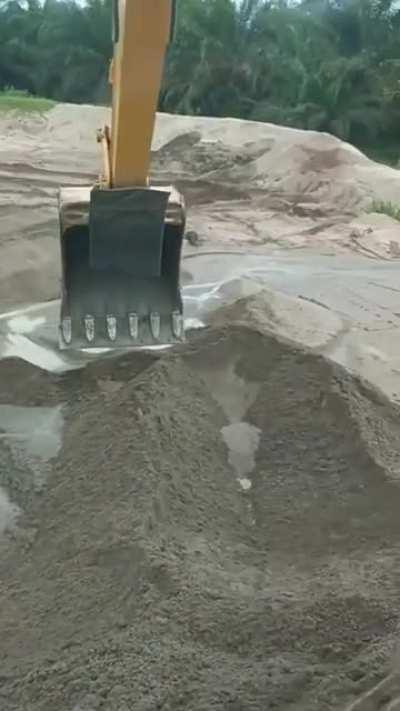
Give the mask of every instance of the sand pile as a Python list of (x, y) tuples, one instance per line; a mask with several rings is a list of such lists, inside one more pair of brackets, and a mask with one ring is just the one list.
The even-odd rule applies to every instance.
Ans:
[[(230, 246), (267, 251), (278, 246), (321, 250), (325, 252), (356, 251), (372, 256), (398, 257), (400, 238), (398, 223), (386, 216), (362, 215), (375, 199), (397, 203), (400, 187), (400, 172), (385, 166), (376, 164), (351, 146), (329, 135), (240, 120), (159, 115), (154, 142), (152, 173), (154, 180), (175, 181), (185, 194), (189, 208), (189, 228), (197, 233), (201, 244), (213, 249)], [(59, 292), (59, 258), (56, 195), (58, 186), (93, 183), (102, 164), (94, 133), (108, 118), (108, 110), (99, 107), (59, 105), (43, 116), (2, 116), (0, 120), (0, 238), (2, 257), (0, 264), (0, 299), (4, 307), (19, 303), (56, 297)]]
[[(400, 521), (398, 409), (372, 389), (329, 362), (277, 338), (240, 326), (201, 332), (191, 344), (159, 359), (157, 355), (137, 362), (132, 354), (88, 367), (85, 371), (52, 378), (47, 385), (52, 404), (55, 394), (64, 402), (65, 431), (61, 450), (52, 463), (47, 482), (3, 545), (0, 567), (0, 660), (0, 707), (6, 711), (63, 711), (238, 710), (324, 711), (340, 709), (387, 673), (399, 619), (397, 562)], [(35, 398), (46, 390), (42, 375), (27, 371)], [(8, 471), (14, 460), (8, 449)], [(3, 454), (8, 444), (0, 439)], [(9, 495), (19, 503), (17, 491)]]

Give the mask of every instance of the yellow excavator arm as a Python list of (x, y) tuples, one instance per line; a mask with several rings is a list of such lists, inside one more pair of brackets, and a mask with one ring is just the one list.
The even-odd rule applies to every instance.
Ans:
[(166, 51), (173, 31), (175, 15), (175, 0), (114, 0), (114, 51), (110, 74), (112, 89), (111, 127), (106, 127), (97, 133), (103, 149), (103, 173), (98, 184), (82, 188), (61, 188), (59, 203), (62, 265), (62, 293), (60, 323), (60, 344), (61, 348), (126, 347), (176, 343), (184, 338), (182, 302), (179, 283), (180, 259), (185, 223), (185, 207), (183, 197), (171, 186), (152, 186), (149, 179), (152, 140)]
[(114, 57), (112, 62), (111, 81), (113, 88), (110, 157), (110, 169), (111, 185), (116, 187), (133, 186), (147, 186), (149, 173), (151, 145), (167, 47), (170, 40), (174, 18), (174, 0), (116, 0), (114, 16)]

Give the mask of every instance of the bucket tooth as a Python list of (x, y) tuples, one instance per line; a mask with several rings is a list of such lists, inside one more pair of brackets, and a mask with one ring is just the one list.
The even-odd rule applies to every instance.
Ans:
[(150, 321), (151, 331), (154, 338), (158, 340), (160, 336), (161, 327), (161, 323), (160, 314), (157, 312), (152, 312), (150, 315)]
[(90, 315), (86, 315), (84, 319), (84, 324), (86, 340), (90, 343), (94, 342), (95, 334), (95, 321), (94, 317)]
[(172, 329), (173, 333), (176, 338), (181, 339), (183, 336), (184, 327), (184, 323), (182, 314), (178, 311), (174, 311), (172, 314)]
[(139, 334), (139, 319), (137, 314), (135, 313), (130, 313), (128, 317), (129, 325), (129, 332), (132, 339), (137, 339)]
[(62, 319), (61, 324), (61, 333), (63, 340), (67, 346), (70, 344), (72, 340), (72, 321), (70, 317), (66, 317)]
[(107, 333), (109, 338), (111, 341), (115, 341), (117, 337), (117, 320), (115, 316), (113, 315), (108, 315), (106, 318)]

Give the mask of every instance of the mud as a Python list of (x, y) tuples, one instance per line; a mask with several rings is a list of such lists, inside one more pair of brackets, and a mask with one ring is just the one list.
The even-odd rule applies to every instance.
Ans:
[[(400, 462), (399, 409), (373, 388), (322, 357), (293, 345), (287, 340), (242, 326), (214, 327), (197, 335), (190, 345), (162, 356), (103, 360), (85, 370), (54, 377), (28, 369), (36, 406), (39, 382), (42, 408), (57, 395), (63, 406), (64, 429), (62, 447), (51, 459), (45, 487), (31, 494), (30, 504), (3, 538), (0, 562), (1, 599), (0, 614), (0, 707), (8, 711), (145, 711), (158, 709), (320, 711), (341, 709), (386, 677), (396, 648), (398, 618), (399, 466)], [(9, 439), (0, 439), (0, 451), (10, 471), (16, 465)], [(20, 406), (29, 407), (29, 388), (25, 399)], [(10, 503), (19, 503), (11, 489)]]

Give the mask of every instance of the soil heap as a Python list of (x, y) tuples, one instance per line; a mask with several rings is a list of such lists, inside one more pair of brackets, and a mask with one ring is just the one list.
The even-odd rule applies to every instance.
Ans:
[[(338, 710), (385, 676), (394, 650), (399, 610), (398, 556), (400, 531), (400, 466), (399, 410), (378, 392), (325, 359), (274, 336), (241, 326), (215, 327), (199, 334), (189, 346), (137, 361), (134, 354), (96, 364), (83, 371), (48, 379), (48, 401), (63, 400), (65, 425), (62, 449), (52, 462), (46, 486), (33, 494), (19, 523), (3, 542), (0, 560), (0, 708), (6, 711), (195, 711)], [(33, 402), (47, 390), (43, 374), (27, 368)], [(0, 440), (8, 475), (14, 460), (6, 440)], [(10, 493), (16, 504), (22, 505), (18, 491)]]

